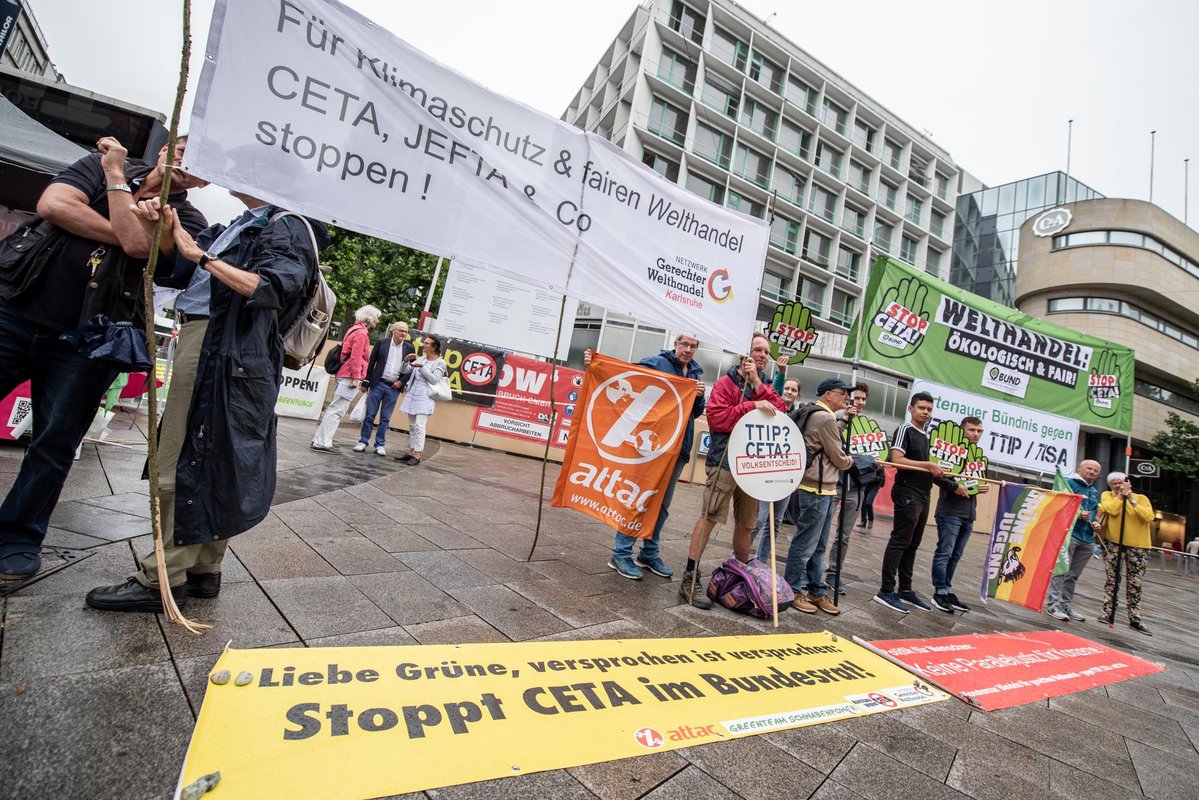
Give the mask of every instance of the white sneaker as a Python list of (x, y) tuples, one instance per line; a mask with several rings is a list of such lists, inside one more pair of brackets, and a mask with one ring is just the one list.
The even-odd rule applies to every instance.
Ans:
[(354, 446), (353, 451), (356, 452), (364, 452), (367, 446), (365, 443), (359, 442)]
[(1070, 615), (1061, 609), (1061, 608), (1055, 607), (1048, 610), (1049, 615), (1059, 620), (1064, 621), (1070, 620)]
[(381, 446), (375, 447), (375, 454), (378, 456), (386, 456), (386, 452), (385, 447)]

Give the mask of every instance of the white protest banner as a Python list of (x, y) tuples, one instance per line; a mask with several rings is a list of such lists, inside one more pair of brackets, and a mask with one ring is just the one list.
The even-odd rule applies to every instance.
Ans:
[[(455, 261), (451, 263), (442, 296), (435, 331), (444, 335), (475, 341), (484, 341), (506, 350), (551, 358), (558, 354), (565, 358), (573, 329), (578, 300), (567, 299), (564, 307), (562, 294), (530, 285), (524, 282)], [(556, 350), (554, 337), (560, 326), (561, 334)], [(561, 326), (557, 323), (561, 312), (562, 318)]]
[(705, 341), (737, 352), (752, 333), (767, 242), (767, 223), (716, 206), (657, 175), (608, 142), (488, 90), (426, 56), (357, 13), (332, 0), (217, 0), (191, 125), (185, 166), (208, 180), (346, 227), (473, 264), (679, 331), (702, 331)]
[(318, 363), (311, 370), (307, 367), (297, 370), (283, 369), (283, 379), (275, 405), (275, 413), (279, 416), (319, 420), (327, 391), (329, 376)]
[(733, 477), (740, 488), (754, 498), (765, 501), (775, 501), (788, 496), (801, 481), (806, 465), (806, 450), (801, 433), (793, 420), (785, 414), (772, 414), (755, 409), (739, 419), (730, 435), (727, 451)]
[(912, 386), (912, 393), (926, 391), (934, 397), (933, 427), (942, 421), (960, 422), (964, 416), (975, 416), (983, 421), (984, 432), (981, 444), (991, 462), (1036, 473), (1052, 473), (1058, 467), (1067, 475), (1074, 469), (1079, 433), (1079, 421), (1034, 409), (1000, 401), (918, 379)]

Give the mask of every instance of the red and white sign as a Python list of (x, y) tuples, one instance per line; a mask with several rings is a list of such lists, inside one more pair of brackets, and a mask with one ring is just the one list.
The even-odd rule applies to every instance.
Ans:
[(860, 643), (976, 707), (989, 711), (1035, 702), (1162, 671), (1162, 666), (1062, 631), (1049, 631), (1040, 633), (979, 634), (930, 639), (891, 640)]
[[(546, 362), (515, 355), (508, 355), (502, 368), (493, 408), (477, 410), (473, 426), (475, 431), (490, 433), (536, 442), (544, 442), (551, 429), (550, 382), (550, 365)], [(559, 366), (554, 384), (553, 446), (565, 447), (583, 380), (583, 372)]]

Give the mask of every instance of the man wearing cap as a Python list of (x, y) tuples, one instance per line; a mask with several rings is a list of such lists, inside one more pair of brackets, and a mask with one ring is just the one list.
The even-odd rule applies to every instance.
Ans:
[[(841, 471), (849, 468), (853, 460), (844, 452), (840, 426), (834, 414), (846, 408), (853, 386), (838, 378), (827, 378), (818, 385), (816, 408), (809, 415), (801, 431), (807, 450), (807, 465), (798, 493), (797, 528), (789, 547), (784, 577), (796, 594), (795, 608), (806, 613), (815, 613), (818, 609), (833, 615), (840, 613), (835, 603), (828, 599), (823, 578), (823, 555), (816, 552), (831, 513)], [(759, 549), (759, 557), (769, 553), (769, 545), (764, 536)]]

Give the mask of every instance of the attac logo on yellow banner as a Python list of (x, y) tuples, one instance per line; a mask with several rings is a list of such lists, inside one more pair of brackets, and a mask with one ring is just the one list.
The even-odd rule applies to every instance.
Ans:
[(212, 669), (246, 677), (208, 686), (183, 773), (183, 786), (216, 771), (222, 775), (215, 794), (222, 798), (370, 798), (605, 761), (945, 700), (946, 694), (860, 646), (826, 633), (742, 637), (396, 647), (227, 650)]
[(695, 381), (655, 371), (596, 354), (587, 370), (575, 416), (576, 421), (567, 444), (563, 465), (552, 499), (552, 506), (573, 509), (608, 523), (619, 532), (631, 537), (650, 538), (661, 506), (662, 497), (679, 454), (695, 396)]

